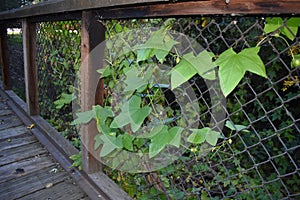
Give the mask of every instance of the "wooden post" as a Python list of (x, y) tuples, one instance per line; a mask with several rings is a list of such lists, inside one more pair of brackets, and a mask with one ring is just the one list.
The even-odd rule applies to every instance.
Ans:
[(25, 83), (26, 97), (26, 101), (29, 115), (39, 115), (38, 90), (38, 81), (37, 64), (36, 57), (37, 53), (36, 46), (36, 26), (35, 24), (30, 22), (26, 19), (25, 18), (22, 22), (23, 32), (23, 41), (24, 61)]
[(9, 61), (8, 50), (9, 52), (8, 45), (7, 34), (7, 30), (6, 26), (1, 24), (0, 27), (0, 54), (2, 70), (2, 76), (3, 86), (4, 90), (9, 90), (12, 88), (11, 81), (10, 70), (9, 65)]
[[(101, 92), (101, 88), (97, 90), (99, 79), (99, 75), (96, 70), (103, 66), (104, 56), (104, 46), (102, 42), (105, 40), (105, 27), (99, 22), (95, 18), (92, 11), (82, 11), (82, 28), (81, 51), (81, 73), (80, 77), (81, 85), (81, 111), (86, 111), (91, 110), (93, 105), (100, 104), (103, 102), (102, 95), (98, 95), (97, 93)], [(83, 157), (83, 170), (89, 173), (93, 173), (97, 172), (101, 170), (101, 164), (95, 157), (100, 155), (95, 154), (94, 149), (94, 138), (98, 133), (95, 121), (93, 121), (88, 124), (82, 125), (81, 132), (81, 137), (83, 146), (82, 151)], [(103, 87), (103, 83), (100, 79), (100, 86)], [(103, 94), (103, 88), (102, 91)]]

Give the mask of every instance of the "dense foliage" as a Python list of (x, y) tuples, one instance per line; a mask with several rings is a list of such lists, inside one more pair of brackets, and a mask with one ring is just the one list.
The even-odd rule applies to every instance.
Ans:
[(80, 66), (80, 43), (81, 39), (80, 34), (80, 22), (76, 21), (64, 21), (62, 22), (55, 22), (41, 23), (39, 27), (38, 36), (38, 51), (39, 95), (39, 99), (41, 110), (41, 115), (46, 119), (60, 132), (68, 139), (74, 142), (74, 145), (78, 147), (80, 146), (78, 138), (78, 134), (74, 126), (69, 125), (73, 119), (72, 112), (72, 94), (74, 90), (73, 86)]
[[(219, 17), (215, 18), (201, 17), (201, 18), (169, 20), (154, 19), (102, 22), (106, 25), (108, 39), (122, 32), (129, 33), (131, 29), (155, 27), (166, 27), (153, 32), (126, 36), (128, 40), (107, 42), (107, 68), (99, 71), (105, 79), (105, 83), (109, 90), (125, 91), (127, 99), (123, 105), (114, 105), (114, 115), (112, 111), (114, 94), (108, 92), (106, 107), (96, 106), (94, 110), (80, 115), (76, 123), (96, 118), (100, 134), (96, 138), (96, 148), (103, 145), (100, 157), (113, 156), (120, 150), (149, 152), (153, 158), (168, 146), (179, 147), (182, 130), (188, 122), (181, 119), (180, 107), (169, 98), (171, 91), (188, 81), (196, 95), (200, 109), (197, 113), (187, 113), (196, 116), (201, 120), (201, 125), (191, 131), (185, 139), (191, 144), (177, 161), (163, 169), (148, 173), (133, 174), (105, 168), (105, 172), (113, 178), (128, 194), (137, 199), (200, 199), (220, 199), (225, 197), (247, 199), (264, 199), (267, 195), (276, 200), (292, 194), (299, 194), (299, 175), (294, 171), (298, 169), (292, 161), (299, 161), (299, 142), (297, 123), (300, 117), (297, 106), (299, 95), (299, 60), (300, 50), (298, 32), (299, 18), (284, 20), (280, 18), (245, 18)], [(80, 34), (74, 30), (79, 30), (78, 22), (41, 23), (39, 38), (40, 54), (40, 78), (42, 114), (71, 140), (77, 136), (70, 124), (72, 117), (70, 103), (72, 98), (74, 78), (79, 67), (80, 52), (79, 48)], [(220, 79), (221, 90), (226, 98), (227, 115), (224, 128), (220, 130), (210, 130), (211, 117), (210, 110), (211, 104), (203, 78)], [(185, 52), (170, 50), (176, 48), (176, 42), (172, 41), (172, 35), (165, 34), (165, 29), (173, 29), (197, 40), (205, 50), (201, 53), (197, 51), (190, 53), (191, 47)], [(149, 83), (149, 74), (155, 74), (151, 67), (139, 68), (139, 63), (151, 65), (165, 62), (174, 69), (160, 76), (171, 76), (171, 85), (166, 86), (162, 83)], [(159, 119), (158, 128), (143, 137), (134, 137), (133, 133), (154, 119)], [(210, 77), (197, 63), (204, 60), (207, 65), (216, 68), (216, 76)], [(121, 47), (133, 49), (130, 53), (120, 57), (118, 54)], [(80, 165), (80, 156), (74, 156), (76, 165)], [(149, 110), (157, 110), (157, 115), (150, 115)], [(184, 73), (187, 66), (190, 70), (188, 74)], [(129, 42), (138, 40), (138, 45)], [(157, 42), (164, 38), (159, 44), (159, 52)], [(123, 80), (123, 85), (117, 84)]]

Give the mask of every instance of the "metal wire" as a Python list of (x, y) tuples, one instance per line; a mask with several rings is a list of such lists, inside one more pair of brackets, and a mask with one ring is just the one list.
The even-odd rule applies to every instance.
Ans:
[[(220, 130), (229, 142), (220, 141), (218, 149), (204, 153), (205, 148), (199, 149), (193, 153), (186, 153), (178, 160), (165, 169), (154, 172), (134, 175), (122, 172), (116, 172), (106, 168), (106, 172), (132, 196), (137, 199), (225, 199), (296, 199), (300, 197), (299, 185), (300, 181), (299, 167), (300, 163), (299, 151), (300, 143), (300, 111), (298, 107), (300, 94), (299, 79), (299, 68), (291, 68), (290, 64), (291, 60), (290, 47), (299, 48), (299, 33), (295, 40), (288, 46), (280, 39), (267, 36), (261, 44), (260, 56), (266, 67), (268, 78), (262, 78), (248, 72), (233, 93), (227, 97), (227, 106), (217, 105), (227, 113), (222, 122), (229, 120), (236, 124), (247, 126), (246, 130), (232, 132), (224, 127)], [(193, 39), (180, 53), (192, 52), (197, 53), (200, 49), (194, 49), (193, 43), (197, 41), (205, 49), (218, 55), (227, 49), (232, 47), (238, 52), (247, 47), (253, 47), (265, 37), (264, 28), (265, 20), (264, 16), (252, 17), (216, 17), (209, 16), (194, 18), (179, 18), (174, 21), (172, 29)], [(193, 77), (189, 82), (191, 86), (197, 95), (197, 101), (202, 111), (197, 114), (198, 123), (203, 127), (208, 124), (213, 116), (211, 112), (213, 106), (208, 94), (213, 89), (204, 86), (202, 77)], [(148, 26), (159, 27), (166, 19), (152, 23), (154, 19), (130, 20), (115, 21), (111, 23), (123, 30), (116, 30), (111, 24), (108, 34), (122, 31), (126, 28), (138, 28)], [(112, 48), (110, 52), (115, 52), (119, 48)], [(172, 101), (167, 100), (167, 104), (171, 107)], [(110, 24), (111, 20), (104, 23)], [(169, 65), (174, 65), (171, 60)], [(214, 119), (216, 124), (219, 119)], [(286, 86), (289, 80), (290, 86)]]

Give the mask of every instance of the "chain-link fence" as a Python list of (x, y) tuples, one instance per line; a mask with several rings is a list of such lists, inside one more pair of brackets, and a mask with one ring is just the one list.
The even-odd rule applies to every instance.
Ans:
[[(173, 48), (165, 58), (163, 67), (159, 59), (151, 59), (152, 62), (141, 60), (143, 64), (157, 64), (161, 77), (168, 77), (165, 67), (172, 68), (178, 64), (183, 55), (191, 52), (196, 55), (205, 50), (214, 54), (213, 61), (231, 46), (237, 53), (248, 47), (260, 46), (259, 55), (266, 67), (267, 79), (248, 72), (231, 93), (220, 101), (218, 94), (221, 92), (215, 82), (205, 80), (199, 75), (194, 76), (176, 92), (165, 83), (163, 78), (156, 80), (156, 94), (160, 94), (164, 99), (154, 99), (156, 107), (165, 118), (175, 120), (168, 122), (170, 126), (183, 125), (199, 128), (210, 127), (222, 136), (214, 147), (205, 143), (186, 146), (174, 162), (162, 168), (143, 173), (132, 173), (104, 168), (104, 172), (116, 181), (133, 199), (300, 199), (299, 154), (300, 140), (299, 77), (299, 68), (292, 64), (293, 58), (300, 54), (299, 33), (292, 40), (283, 34), (279, 37), (272, 33), (267, 34), (263, 31), (267, 20), (263, 17), (234, 17), (226, 16), (220, 17), (206, 16), (193, 18), (159, 19), (99, 20), (106, 28), (106, 64), (113, 67), (115, 74), (109, 72), (105, 80), (107, 105), (112, 105), (115, 99), (122, 100), (121, 95), (112, 92), (113, 88), (121, 90), (127, 85), (115, 84), (124, 81), (122, 75), (133, 63), (137, 52), (123, 48), (145, 43), (151, 34), (162, 26), (166, 26), (174, 39), (181, 42), (177, 48)], [(38, 42), (39, 88), (42, 114), (78, 146), (77, 133), (70, 125), (72, 118), (70, 101), (72, 101), (73, 85), (80, 62), (80, 21), (55, 23), (41, 23), (38, 27)], [(294, 27), (287, 23), (288, 18), (283, 18), (283, 25), (277, 28), (293, 34)], [(147, 152), (149, 146), (147, 142), (140, 144), (136, 141), (133, 146), (141, 153)], [(15, 65), (21, 66), (22, 55), (17, 52), (19, 59), (11, 58), (12, 73), (17, 69)], [(194, 98), (185, 97), (190, 90)], [(24, 83), (22, 78), (20, 82), (13, 80), (13, 84)], [(186, 110), (182, 111), (182, 101)], [(16, 55), (13, 49), (11, 55)]]
[[(267, 20), (263, 17), (216, 17), (208, 16), (206, 17), (169, 19), (119, 20), (101, 21), (107, 28), (108, 49), (106, 56), (108, 65), (115, 67), (115, 72), (122, 72), (122, 65), (130, 66), (133, 62), (134, 52), (128, 53), (124, 56), (124, 47), (129, 46), (133, 48), (137, 44), (145, 42), (149, 36), (151, 28), (165, 26), (167, 21), (173, 37), (180, 38), (180, 33), (189, 39), (172, 53), (164, 59), (164, 64), (173, 67), (179, 62), (176, 55), (181, 56), (185, 53), (192, 52), (196, 55), (201, 51), (206, 50), (215, 54), (215, 59), (226, 50), (231, 47), (237, 52), (241, 52), (244, 48), (260, 46), (259, 54), (266, 68), (267, 78), (247, 72), (233, 92), (225, 98), (226, 103), (215, 105), (213, 99), (218, 92), (211, 84), (198, 75), (193, 76), (182, 89), (182, 95), (177, 94), (169, 88), (160, 88), (164, 97), (162, 110), (168, 117), (183, 118), (194, 113), (183, 112), (178, 103), (190, 87), (196, 97), (185, 104), (198, 104), (199, 110), (192, 119), (197, 119), (198, 129), (209, 126), (223, 135), (215, 147), (193, 144), (186, 148), (175, 162), (162, 169), (146, 173), (129, 173), (106, 168), (105, 172), (135, 199), (296, 199), (300, 198), (299, 155), (300, 140), (299, 77), (299, 67), (294, 67), (291, 63), (294, 56), (300, 53), (299, 33), (292, 41), (284, 36), (276, 37), (273, 33), (267, 34), (263, 31)], [(122, 82), (122, 76), (116, 76), (105, 79), (108, 90), (108, 104), (116, 100), (111, 89), (117, 87), (113, 79)], [(284, 18), (282, 27), (278, 26), (279, 30), (284, 27), (291, 32), (286, 22), (290, 18)], [(159, 60), (150, 60), (159, 64)], [(217, 109), (217, 116), (212, 112)], [(114, 36), (122, 34), (122, 38)], [(121, 87), (120, 91), (125, 89)]]

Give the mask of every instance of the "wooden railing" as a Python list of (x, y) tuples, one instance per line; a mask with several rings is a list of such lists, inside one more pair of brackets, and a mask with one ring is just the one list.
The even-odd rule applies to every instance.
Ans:
[[(279, 13), (300, 14), (300, 0), (280, 0), (276, 1), (272, 0), (217, 0), (184, 1), (164, 0), (96, 0), (92, 1), (78, 0), (54, 0), (35, 5), (5, 12), (0, 13), (0, 36), (2, 76), (3, 86), (5, 90), (10, 90), (12, 85), (10, 75), (8, 50), (7, 33), (6, 28), (17, 22), (21, 22), (23, 29), (23, 42), (26, 96), (28, 115), (39, 115), (38, 88), (38, 84), (36, 56), (36, 22), (67, 20), (82, 19), (82, 25), (81, 57), (87, 62), (82, 63), (81, 70), (81, 91), (85, 91), (81, 94), (81, 104), (82, 111), (90, 110), (94, 104), (101, 104), (101, 92), (98, 98), (92, 97), (91, 87), (94, 73), (90, 68), (93, 63), (101, 63), (103, 59), (93, 60), (89, 55), (93, 48), (102, 42), (105, 38), (105, 28), (96, 20), (95, 13), (103, 19), (159, 17), (182, 16), (188, 16), (208, 14), (229, 14), (233, 15), (256, 14), (270, 14), (275, 15)], [(85, 149), (83, 149), (83, 169), (88, 174), (92, 174), (101, 170), (101, 166), (97, 160)], [(91, 123), (82, 127), (83, 137), (84, 142), (88, 147), (93, 146), (94, 137), (97, 132), (95, 128), (95, 124)], [(103, 82), (98, 85), (100, 92), (103, 88)]]

